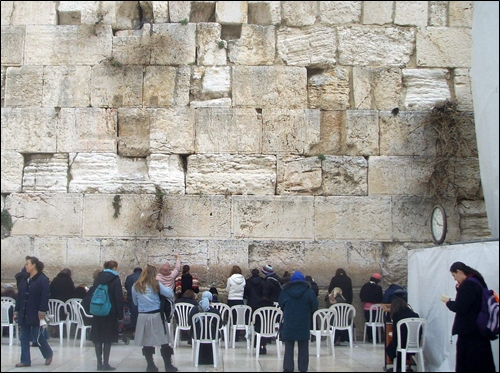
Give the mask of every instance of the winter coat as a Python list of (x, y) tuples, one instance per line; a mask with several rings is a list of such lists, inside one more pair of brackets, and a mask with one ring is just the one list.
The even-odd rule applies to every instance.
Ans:
[(395, 295), (395, 292), (399, 290), (405, 292), (405, 297), (402, 298), (407, 302), (407, 298), (406, 291), (402, 286), (395, 284), (391, 284), (385, 291), (383, 297), (382, 303), (388, 304), (391, 303)]
[[(397, 331), (397, 323), (401, 320), (407, 318), (417, 318), (420, 316), (415, 312), (408, 307), (399, 310), (393, 314), (393, 325), (392, 332), (393, 334), (391, 342), (387, 345), (386, 350), (387, 355), (393, 360), (396, 356), (397, 343), (399, 337)], [(403, 325), (401, 328), (401, 345), (403, 348), (406, 347), (407, 332), (407, 328)]]
[(342, 290), (342, 294), (345, 299), (347, 303), (352, 304), (353, 300), (353, 295), (352, 282), (350, 278), (346, 275), (338, 275), (340, 276), (336, 276), (332, 277), (330, 284), (328, 288), (328, 293), (329, 295), (332, 291), (334, 287), (338, 287)]
[(371, 281), (369, 281), (363, 285), (361, 289), (359, 294), (361, 302), (366, 303), (370, 303), (374, 304), (381, 303), (383, 299), (383, 292), (381, 286)]
[(244, 298), (247, 299), (247, 305), (251, 306), (253, 311), (255, 310), (259, 301), (261, 298), (261, 287), (260, 289), (261, 283), (265, 280), (258, 274), (253, 275), (247, 279), (244, 291)]
[(199, 289), (198, 280), (193, 277), (190, 273), (183, 273), (181, 277), (181, 295), (182, 295), (189, 289), (193, 290), (195, 293), (199, 293)]
[(132, 288), (135, 283), (139, 278), (142, 272), (143, 271), (133, 271), (135, 272), (127, 276), (125, 282), (124, 286), (127, 292), (127, 302), (130, 304), (128, 305), (132, 304)]
[(228, 300), (243, 300), (243, 295), (246, 281), (243, 275), (238, 273), (235, 273), (228, 278), (227, 283), (226, 290), (228, 293)]
[(311, 316), (318, 308), (318, 301), (308, 281), (298, 281), (293, 281), (284, 285), (279, 297), (279, 305), (283, 312), (282, 341), (288, 341), (310, 340)]
[(466, 279), (458, 288), (455, 301), (449, 301), (445, 304), (451, 311), (455, 312), (455, 317), (452, 329), (452, 334), (454, 335), (479, 333), (479, 329), (476, 322), (477, 316), (481, 309), (482, 297), (482, 290), (479, 285)]
[(18, 312), (18, 319), (19, 325), (39, 326), (39, 312), (44, 314), (49, 310), (48, 303), (50, 291), (49, 279), (43, 272), (39, 272), (28, 281), (28, 278), (22, 280), (19, 286), (18, 297), (15, 307), (15, 312)]
[(64, 273), (60, 273), (50, 282), (50, 299), (58, 299), (64, 302), (73, 297), (75, 290), (75, 286), (73, 281), (70, 275)]
[(282, 288), (281, 282), (279, 277), (275, 273), (271, 273), (273, 274), (267, 276), (261, 284), (261, 296), (269, 299), (274, 302), (278, 301)]

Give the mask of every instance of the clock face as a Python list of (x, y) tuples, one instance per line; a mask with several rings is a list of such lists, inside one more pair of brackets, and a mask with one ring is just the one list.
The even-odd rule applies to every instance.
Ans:
[(436, 205), (433, 210), (431, 217), (431, 231), (433, 239), (436, 244), (441, 244), (444, 240), (446, 235), (447, 227), (446, 214), (444, 209), (441, 205)]

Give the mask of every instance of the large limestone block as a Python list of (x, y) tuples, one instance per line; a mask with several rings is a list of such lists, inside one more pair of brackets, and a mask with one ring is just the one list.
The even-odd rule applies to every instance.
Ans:
[(50, 107), (86, 107), (90, 106), (90, 92), (91, 70), (90, 66), (45, 66), (43, 72), (43, 94), (42, 105)]
[[(112, 256), (107, 252), (103, 246), (103, 240), (99, 238), (91, 238), (69, 237), (67, 240), (67, 259), (63, 266), (72, 269), (72, 277), (76, 287), (80, 284), (85, 284), (90, 287), (93, 283), (93, 272), (98, 269), (101, 270), (105, 262), (112, 259), (116, 260), (118, 257)], [(122, 243), (123, 246), (131, 245), (131, 241), (124, 240)], [(135, 250), (134, 254), (140, 257), (142, 256), (140, 250)], [(122, 259), (118, 259), (119, 268), (124, 264)], [(136, 243), (138, 241), (132, 241)], [(101, 253), (103, 254), (101, 258)]]
[(417, 112), (401, 111), (396, 115), (385, 111), (379, 113), (380, 139), (380, 154), (385, 155), (392, 156), (435, 155), (436, 133), (428, 123), (429, 112)]
[(275, 46), (276, 42), (275, 31), (275, 26), (270, 26), (248, 25), (242, 25), (241, 36), (239, 39), (231, 40), (228, 43), (228, 57), (229, 61), (237, 65), (271, 65), (274, 63), (275, 55)]
[(322, 180), (322, 161), (317, 157), (283, 156), (278, 156), (277, 169), (277, 194), (281, 195), (294, 194), (298, 194), (315, 195), (321, 192)]
[(349, 195), (353, 196), (357, 195), (364, 196), (368, 195), (368, 185), (367, 181), (368, 167), (368, 161), (363, 157), (331, 156), (326, 156), (324, 160), (321, 162), (323, 182), (322, 189), (322, 195), (326, 196), (331, 195), (339, 196), (344, 195)]
[(448, 16), (448, 1), (429, 1), (429, 17), (428, 26), (434, 26), (443, 27), (447, 26)]
[(407, 110), (430, 110), (435, 106), (443, 103), (447, 100), (452, 99), (448, 82), (449, 76), (448, 70), (442, 69), (403, 69), (403, 83), (406, 89), (405, 106)]
[(230, 97), (231, 87), (231, 67), (227, 66), (216, 66), (212, 67), (198, 66), (192, 68), (192, 82), (190, 92), (194, 101), (203, 101)]
[(435, 27), (429, 27), (425, 28), (418, 28), (416, 38), (416, 62), (418, 67), (458, 67), (471, 68), (471, 53), (465, 52), (471, 50), (472, 40), (471, 33), (471, 29), (467, 28)]
[(156, 65), (171, 65), (194, 64), (196, 51), (196, 24), (186, 24), (188, 25), (164, 23), (153, 25), (151, 40), (151, 64)]
[(449, 27), (465, 27), (472, 28), (472, 21), (473, 15), (474, 1), (449, 1)]
[(392, 23), (394, 1), (363, 1), (363, 7), (362, 24), (376, 24), (381, 25), (388, 24)]
[(18, 152), (12, 151), (4, 151), (2, 146), (1, 157), (1, 193), (12, 193), (21, 192), (22, 187), (22, 183), (24, 163), (24, 158), (22, 154)]
[[(15, 25), (30, 25), (34, 24), (49, 25), (57, 25), (57, 18), (58, 18), (56, 9), (58, 1), (15, 1), (12, 8), (12, 13), (10, 13), (10, 24)], [(4, 10), (2, 5), (2, 15)]]
[(136, 30), (131, 33), (117, 32), (114, 37), (113, 35), (112, 42), (113, 53), (111, 62), (117, 65), (143, 65), (147, 66), (150, 65), (151, 59), (152, 42), (151, 35), (151, 24), (144, 24), (141, 30)]
[(67, 193), (68, 177), (68, 155), (66, 154), (56, 153), (58, 154), (36, 154), (28, 156), (27, 157), (23, 175), (23, 192), (34, 193), (38, 192), (41, 193), (47, 192), (56, 193)]
[(371, 110), (348, 110), (346, 114), (346, 149), (345, 151), (346, 155), (362, 155), (364, 156), (379, 155), (379, 133), (378, 112)]
[(349, 99), (350, 93), (350, 67), (338, 67), (326, 70), (319, 73), (308, 76), (308, 90), (309, 108), (317, 108), (325, 110), (344, 110), (349, 109), (350, 105)]
[(338, 64), (343, 65), (394, 66), (404, 66), (408, 64), (414, 51), (415, 41), (415, 29), (389, 27), (385, 28), (371, 27), (338, 27)]
[(337, 44), (337, 38), (335, 29), (328, 27), (319, 26), (309, 29), (299, 29), (287, 27), (280, 27), (277, 32), (277, 48), (278, 54), (284, 64), (298, 66), (330, 67), (336, 64)]
[(261, 148), (260, 144), (261, 140), (262, 124), (261, 115), (253, 109), (239, 108), (229, 108), (215, 107), (213, 108), (200, 108), (196, 109), (196, 131), (195, 147), (197, 153), (259, 153)]
[(81, 232), (82, 210), (83, 203), (81, 194), (63, 194), (59, 193), (41, 194), (31, 194), (24, 193), (20, 194), (10, 194), (6, 201), (6, 208), (10, 213), (14, 224), (10, 235), (53, 236), (80, 236)]
[(215, 14), (215, 18), (216, 22), (225, 25), (236, 25), (243, 24), (247, 23), (248, 17), (248, 1), (216, 1)]
[(148, 160), (148, 174), (151, 181), (155, 186), (159, 186), (165, 193), (174, 194), (185, 194), (185, 179), (184, 162), (180, 155), (174, 154), (166, 155), (168, 154), (151, 154)]
[(147, 110), (150, 114), (150, 149), (151, 153), (166, 153), (189, 154), (194, 152), (195, 126), (195, 114), (193, 109), (188, 107), (172, 107), (174, 108), (156, 109)]
[[(72, 268), (67, 265), (67, 258), (68, 252), (67, 241), (68, 237), (45, 237), (35, 237), (33, 245), (34, 247), (34, 256), (40, 259), (44, 264), (44, 274), (52, 280), (63, 268)], [(78, 286), (77, 282), (74, 286)]]
[(286, 270), (291, 274), (296, 270), (301, 270), (305, 276), (309, 273), (304, 272), (305, 268), (307, 251), (303, 241), (282, 240), (277, 241), (267, 240), (249, 241), (248, 255), (249, 271), (253, 268), (258, 268), (260, 272), (263, 266), (267, 264), (272, 266), (276, 274), (281, 277)]
[(276, 159), (274, 156), (254, 155), (212, 154), (206, 154), (200, 155), (196, 154), (188, 157), (188, 163), (186, 177), (186, 194), (249, 194), (264, 195), (274, 194), (276, 183)]
[(303, 108), (307, 107), (307, 72), (305, 68), (301, 67), (271, 66), (236, 66), (233, 68), (232, 83), (233, 81), (232, 95), (234, 106), (241, 106), (263, 108)]
[(168, 237), (226, 239), (231, 237), (231, 199), (226, 196), (178, 196), (176, 197), (167, 197), (167, 212), (165, 216), (165, 226), (173, 228), (164, 231), (164, 235)]
[[(189, 21), (190, 17), (191, 9), (191, 1), (169, 1), (168, 14), (170, 21), (166, 18), (166, 16), (163, 11), (160, 14), (160, 20), (156, 21), (157, 8), (155, 5), (155, 22), (180, 22), (184, 20)], [(154, 1), (153, 4), (158, 3), (157, 1)]]
[(434, 169), (433, 164), (434, 158), (423, 156), (370, 156), (368, 163), (369, 170), (368, 177), (368, 190), (370, 196), (383, 195), (390, 196), (392, 195), (423, 196), (427, 194), (427, 183)]
[(15, 275), (24, 267), (25, 262), (25, 258), (27, 255), (32, 256), (34, 255), (33, 250), (33, 242), (32, 237), (24, 235), (22, 236), (11, 236), (1, 239), (1, 246), (0, 248), (2, 257), (1, 266), (1, 271), (2, 283), (6, 279), (15, 279)]
[(25, 56), (25, 64), (30, 65), (95, 65), (107, 57), (111, 56), (112, 50), (112, 33), (111, 26), (107, 25), (98, 25), (92, 28), (87, 26), (59, 26), (37, 25), (28, 25), (26, 29)]
[(346, 111), (320, 111), (320, 125), (319, 138), (317, 143), (311, 143), (309, 151), (304, 154), (308, 155), (331, 154), (341, 154), (341, 150), (345, 144), (345, 117)]
[(25, 107), (30, 106), (41, 106), (42, 102), (43, 80), (43, 66), (24, 66), (22, 67), (9, 67), (6, 72), (5, 93), (5, 106)]
[(117, 109), (88, 108), (63, 108), (60, 112), (57, 127), (57, 152), (116, 152), (117, 146)]
[(222, 28), (220, 24), (216, 23), (199, 23), (197, 26), (197, 38), (196, 42), (197, 54), (197, 64), (205, 66), (222, 65), (226, 65), (227, 63), (226, 48), (220, 48), (219, 43), (221, 40), (221, 32)]
[(2, 108), (1, 113), (2, 117), (1, 122), (1, 145), (2, 151), (9, 150), (14, 150), (23, 153), (56, 153), (56, 139), (57, 113), (53, 108), (28, 107), (30, 108)]
[(454, 79), (455, 99), (457, 103), (457, 109), (461, 111), (473, 111), (473, 98), (472, 93), (470, 73), (469, 69), (455, 69)]
[(306, 26), (310, 26), (315, 24), (318, 11), (318, 7), (317, 2), (311, 1), (312, 2), (301, 1), (303, 2), (291, 1), (281, 1), (281, 9), (282, 23), (287, 26), (297, 27)]
[[(116, 7), (117, 3), (121, 3), (123, 2), (111, 1), (60, 1), (58, 8), (59, 24), (62, 25), (81, 24), (92, 25), (99, 23), (107, 25), (116, 25)], [(129, 2), (133, 4), (137, 2)]]
[(118, 111), (118, 131), (119, 135), (118, 146), (118, 153), (120, 156), (135, 157), (146, 157), (150, 151), (150, 115), (147, 109), (139, 108), (120, 108)]
[(401, 69), (397, 68), (375, 68), (353, 67), (353, 87), (354, 107), (361, 110), (366, 109), (391, 110), (403, 105), (404, 99), (403, 91), (402, 74)]
[(282, 109), (277, 109), (271, 110), (263, 109), (262, 151), (266, 154), (304, 154), (309, 152), (311, 144), (315, 144), (319, 142), (320, 136), (320, 114), (318, 110)]
[(407, 26), (418, 26), (423, 27), (427, 26), (428, 14), (428, 1), (396, 1), (395, 4), (394, 19), (394, 23), (398, 25)]
[[(25, 27), (21, 26), (4, 26), (2, 21), (1, 34), (1, 63), (2, 67), (5, 66), (22, 66), (24, 40), (25, 38)], [(3, 16), (3, 2), (2, 3), (2, 18)]]
[[(454, 172), (454, 178), (453, 182), (458, 190), (456, 194), (460, 200), (475, 200), (483, 198), (478, 158), (458, 158), (450, 160), (451, 168)], [(449, 194), (454, 195), (452, 189)]]
[(248, 1), (248, 24), (271, 25), (277, 25), (281, 23), (281, 8), (280, 1)]
[(107, 64), (92, 67), (92, 81), (91, 102), (93, 107), (110, 107), (133, 106), (141, 106), (143, 98), (143, 76), (142, 67), (138, 66), (123, 66), (117, 67)]
[(458, 209), (460, 216), (460, 223), (461, 241), (466, 241), (479, 238), (477, 237), (491, 238), (491, 232), (488, 226), (488, 220), (484, 201), (481, 200), (471, 201), (464, 200), (459, 204)]
[(356, 240), (389, 241), (392, 239), (391, 225), (391, 197), (341, 197), (315, 197), (314, 207), (315, 227), (315, 239)]
[[(426, 247), (433, 246), (432, 237), (430, 227), (430, 216), (435, 202), (424, 200), (420, 197), (410, 197), (393, 197), (392, 219), (393, 231), (393, 235), (392, 240), (401, 241), (409, 241), (424, 242), (428, 243)], [(457, 210), (454, 206), (454, 202), (451, 201), (444, 204), (448, 222), (445, 243), (449, 243), (458, 242), (460, 237), (459, 220), (459, 215)]]
[(232, 196), (233, 204), (233, 234), (235, 238), (274, 239), (314, 239), (314, 198), (310, 196)]
[(321, 22), (322, 24), (331, 25), (358, 23), (360, 23), (362, 8), (362, 1), (319, 1), (319, 11)]
[(179, 89), (177, 86), (177, 82), (182, 83), (180, 75), (177, 68), (169, 66), (149, 66), (145, 68), (144, 81), (144, 90), (143, 107), (167, 107), (175, 105), (176, 94)]
[(228, 239), (226, 240), (211, 240), (207, 242), (207, 257), (206, 272), (203, 277), (206, 287), (208, 287), (212, 284), (218, 284), (219, 292), (221, 288), (225, 289), (228, 277), (233, 265), (237, 265), (241, 267), (243, 275), (246, 277), (250, 270), (248, 265), (249, 259), (249, 246), (248, 242), (242, 240)]

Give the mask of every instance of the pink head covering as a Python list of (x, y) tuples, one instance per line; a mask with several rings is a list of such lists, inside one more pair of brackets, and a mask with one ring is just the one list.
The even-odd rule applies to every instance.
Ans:
[(169, 263), (164, 263), (166, 264), (162, 265), (159, 272), (163, 275), (165, 276), (169, 276), (171, 274), (171, 270), (170, 265)]

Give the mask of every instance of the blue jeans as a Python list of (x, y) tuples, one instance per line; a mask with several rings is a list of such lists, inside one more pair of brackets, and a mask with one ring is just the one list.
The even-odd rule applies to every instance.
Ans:
[(21, 363), (26, 364), (31, 364), (30, 347), (30, 343), (32, 340), (31, 335), (38, 342), (40, 351), (45, 359), (47, 359), (53, 356), (53, 352), (47, 341), (46, 334), (39, 326), (34, 326), (21, 324), (19, 325), (20, 331), (21, 353)]
[(297, 342), (298, 348), (298, 370), (301, 372), (307, 372), (308, 368), (309, 360), (309, 340), (301, 340), (299, 341), (284, 341), (285, 347), (283, 366), (284, 371), (293, 372), (294, 370), (294, 348), (295, 342)]

